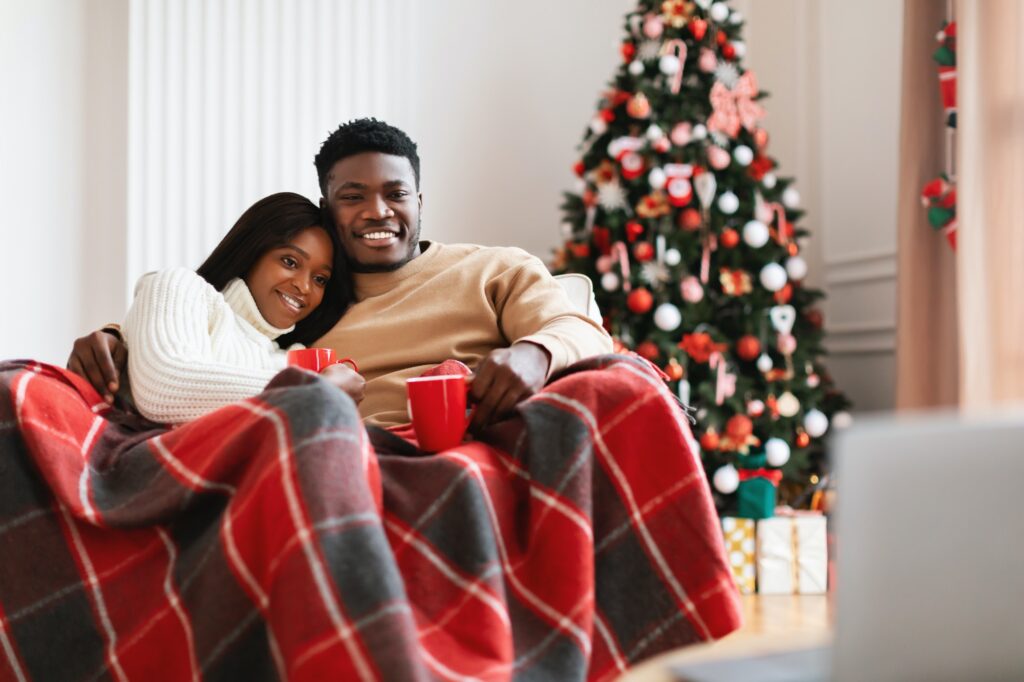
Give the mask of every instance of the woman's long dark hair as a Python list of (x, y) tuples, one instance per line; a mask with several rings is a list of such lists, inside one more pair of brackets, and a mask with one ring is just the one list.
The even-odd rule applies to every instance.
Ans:
[(332, 274), (327, 284), (321, 304), (308, 316), (296, 324), (295, 329), (276, 340), (283, 349), (295, 343), (310, 345), (320, 338), (335, 325), (352, 301), (352, 288), (351, 277), (340, 241), (332, 223), (324, 221), (321, 209), (303, 196), (289, 192), (280, 192), (261, 199), (244, 212), (227, 234), (197, 270), (198, 274), (220, 292), (233, 278), (244, 278), (264, 253), (271, 249), (285, 245), (298, 233), (310, 227), (320, 227), (327, 233), (333, 246)]

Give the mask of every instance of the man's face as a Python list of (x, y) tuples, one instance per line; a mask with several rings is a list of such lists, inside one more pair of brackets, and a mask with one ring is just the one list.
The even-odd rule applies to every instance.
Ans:
[(334, 164), (327, 177), (327, 202), (349, 261), (357, 272), (379, 272), (396, 270), (419, 254), (420, 212), (423, 196), (417, 192), (414, 172), (408, 158), (376, 152), (366, 152), (343, 159)]

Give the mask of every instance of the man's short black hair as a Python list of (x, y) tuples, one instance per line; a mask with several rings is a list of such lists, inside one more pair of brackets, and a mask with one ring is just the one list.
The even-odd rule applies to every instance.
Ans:
[(322, 196), (327, 197), (327, 177), (332, 167), (340, 160), (365, 152), (375, 152), (408, 158), (413, 170), (417, 189), (420, 181), (420, 165), (416, 143), (402, 130), (374, 118), (360, 118), (341, 124), (323, 143), (314, 160), (317, 171)]

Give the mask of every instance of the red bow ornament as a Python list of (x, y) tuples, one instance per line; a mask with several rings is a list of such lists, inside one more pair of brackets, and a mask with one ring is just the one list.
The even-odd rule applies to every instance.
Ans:
[(710, 97), (713, 111), (707, 122), (707, 128), (713, 132), (721, 132), (733, 138), (737, 135), (741, 126), (752, 132), (756, 129), (758, 121), (765, 116), (765, 110), (754, 99), (758, 93), (756, 78), (751, 70), (742, 75), (731, 90), (722, 83), (717, 81), (712, 87)]

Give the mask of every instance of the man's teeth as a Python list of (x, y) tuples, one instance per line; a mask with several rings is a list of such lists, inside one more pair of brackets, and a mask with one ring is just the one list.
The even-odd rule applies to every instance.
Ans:
[(361, 238), (366, 239), (388, 239), (394, 236), (394, 234), (390, 232), (384, 231), (379, 232), (374, 232), (361, 235)]

